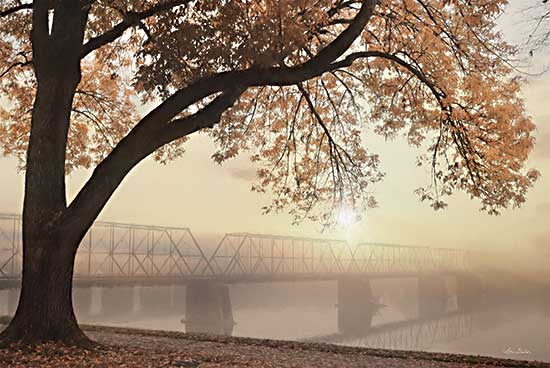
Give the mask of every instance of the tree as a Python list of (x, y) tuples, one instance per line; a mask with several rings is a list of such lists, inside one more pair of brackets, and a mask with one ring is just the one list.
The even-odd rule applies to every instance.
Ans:
[(548, 26), (550, 18), (550, 3), (546, 0), (540, 0), (536, 3), (522, 9), (523, 16), (525, 17), (529, 33), (524, 46), (532, 57), (538, 50), (550, 45), (550, 30)]
[[(23, 215), (23, 273), (21, 297), (15, 316), (1, 337), (6, 341), (60, 340), (79, 343), (85, 340), (72, 312), (71, 293), (74, 258), (80, 241), (129, 170), (150, 154), (163, 163), (181, 155), (186, 138), (199, 130), (209, 133), (220, 147), (213, 158), (220, 163), (246, 150), (259, 167), (256, 191), (270, 191), (274, 201), (264, 211), (288, 210), (297, 221), (306, 217), (330, 224), (340, 209), (348, 206), (359, 211), (377, 204), (368, 189), (382, 178), (377, 155), (368, 151), (361, 143), (363, 129), (370, 128), (388, 138), (404, 133), (410, 144), (427, 149), (418, 161), (431, 167), (433, 183), (416, 191), (436, 209), (445, 207), (444, 198), (459, 189), (481, 200), (481, 209), (491, 213), (522, 204), (538, 173), (523, 167), (533, 144), (534, 123), (525, 114), (523, 102), (518, 95), (522, 83), (506, 61), (516, 52), (495, 29), (495, 22), (506, 4), (506, 0), (203, 0), (33, 0), (4, 0), (0, 14), (0, 87), (5, 101), (1, 111), (0, 138), (4, 153), (18, 156), (26, 175)], [(65, 177), (72, 169), (95, 167), (92, 175), (71, 203), (66, 202)], [(139, 117), (135, 105), (146, 102), (157, 106)]]

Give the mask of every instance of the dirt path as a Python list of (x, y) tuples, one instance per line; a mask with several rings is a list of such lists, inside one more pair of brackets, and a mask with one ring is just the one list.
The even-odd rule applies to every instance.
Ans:
[(33, 353), (16, 349), (0, 349), (0, 367), (132, 367), (177, 367), (200, 368), (227, 367), (298, 367), (379, 368), (439, 367), (443, 368), (498, 367), (550, 367), (550, 363), (530, 363), (518, 361), (456, 355), (367, 349), (335, 346), (326, 344), (315, 344), (268, 340), (197, 335), (172, 332), (84, 326), (88, 335), (105, 346), (103, 351), (86, 351), (54, 345), (41, 345)]

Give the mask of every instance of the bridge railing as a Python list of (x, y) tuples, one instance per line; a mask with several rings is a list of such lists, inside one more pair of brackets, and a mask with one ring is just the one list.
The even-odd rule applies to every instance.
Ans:
[[(94, 223), (81, 242), (75, 261), (75, 277), (157, 277), (192, 276), (210, 273), (207, 259), (190, 230), (187, 228), (150, 226), (99, 221)], [(21, 238), (21, 219), (19, 215), (0, 215), (0, 279), (17, 278), (21, 276), (22, 243)]]
[(223, 237), (209, 262), (214, 274), (228, 276), (245, 275), (280, 274), (321, 274), (344, 273), (347, 266), (342, 260), (351, 258), (352, 252), (346, 241), (334, 240), (257, 234), (243, 233), (228, 233)]

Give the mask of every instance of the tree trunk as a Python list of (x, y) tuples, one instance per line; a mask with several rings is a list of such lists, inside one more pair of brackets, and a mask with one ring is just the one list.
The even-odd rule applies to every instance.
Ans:
[(61, 341), (65, 343), (81, 345), (89, 343), (89, 341), (79, 328), (73, 311), (72, 298), (72, 280), (76, 247), (48, 237), (45, 233), (44, 240), (36, 241), (27, 241), (24, 248), (22, 288), (18, 307), (15, 315), (7, 329), (0, 335), (0, 341), (8, 343), (16, 342), (31, 343), (46, 341)]
[(33, 12), (31, 37), (33, 53), (33, 63), (37, 84), (36, 94), (33, 109), (26, 165), (25, 194), (23, 213), (23, 271), (21, 295), (16, 313), (10, 324), (0, 335), (0, 342), (4, 344), (19, 341), (26, 343), (44, 341), (60, 341), (79, 344), (89, 341), (78, 327), (72, 305), (72, 280), (76, 250), (90, 223), (80, 223), (76, 215), (68, 225), (65, 186), (65, 160), (67, 139), (74, 96), (81, 77), (80, 63), (84, 36), (90, 5), (82, 6), (80, 1), (71, 0), (33, 1)]

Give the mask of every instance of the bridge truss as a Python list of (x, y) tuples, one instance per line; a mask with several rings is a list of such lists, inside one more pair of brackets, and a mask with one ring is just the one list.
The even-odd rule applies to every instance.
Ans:
[(354, 249), (352, 258), (347, 272), (352, 273), (388, 273), (392, 272), (409, 273), (428, 273), (452, 271), (466, 271), (470, 269), (470, 253), (461, 249), (439, 248), (386, 244), (378, 243), (360, 243)]
[[(109, 222), (95, 222), (80, 244), (75, 263), (75, 279), (136, 279), (165, 280), (207, 278), (243, 281), (272, 280), (278, 277), (294, 278), (307, 277), (311, 278), (330, 277), (341, 275), (385, 276), (441, 272), (451, 273), (468, 271), (471, 267), (469, 255), (465, 250), (364, 243), (352, 247), (346, 241), (245, 233), (230, 233), (225, 235), (212, 255), (208, 258), (188, 228), (152, 226)], [(21, 216), (0, 214), (0, 280), (15, 280), (21, 278), (22, 251)]]
[(210, 264), (215, 273), (220, 275), (235, 276), (263, 274), (319, 274), (344, 273), (345, 269), (342, 260), (351, 256), (351, 250), (346, 242), (338, 240), (319, 239), (244, 233), (231, 233), (224, 236), (210, 260)]
[(15, 278), (20, 277), (22, 260), (22, 238), (21, 233), (22, 225), (20, 216), (8, 214), (0, 214), (0, 278), (2, 279)]
[(231, 233), (225, 235), (210, 259), (210, 264), (215, 274), (235, 277), (262, 274), (344, 274), (348, 275), (405, 274), (462, 272), (470, 270), (470, 256), (467, 251), (458, 249), (421, 247), (372, 243), (362, 243), (352, 247), (346, 241), (244, 233)]
[[(188, 228), (150, 226), (109, 222), (95, 222), (83, 239), (79, 247), (75, 262), (75, 278), (136, 277), (155, 277), (200, 276), (209, 272), (208, 260), (191, 232)], [(0, 279), (15, 278), (20, 278), (21, 274), (22, 254), (21, 217), (17, 216), (0, 214)]]

